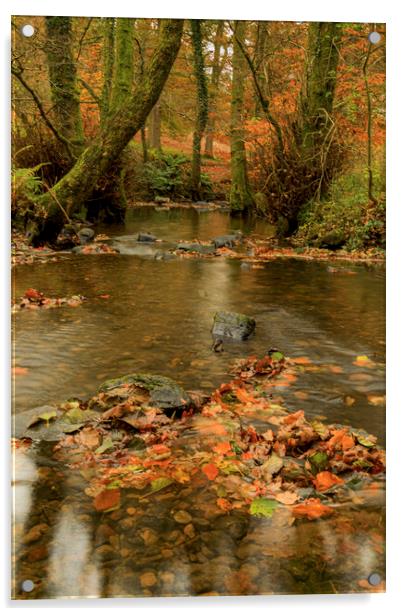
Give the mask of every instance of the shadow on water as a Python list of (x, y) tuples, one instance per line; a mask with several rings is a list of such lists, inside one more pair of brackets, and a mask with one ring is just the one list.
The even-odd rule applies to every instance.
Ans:
[[(15, 413), (75, 396), (87, 398), (104, 379), (136, 371), (150, 371), (170, 376), (188, 388), (210, 391), (228, 378), (228, 366), (234, 359), (251, 354), (260, 355), (275, 346), (291, 357), (307, 356), (310, 361), (293, 386), (276, 388), (289, 410), (305, 409), (307, 415), (325, 415), (330, 422), (348, 423), (384, 438), (384, 408), (370, 403), (370, 397), (384, 395), (384, 270), (351, 265), (354, 275), (329, 273), (326, 264), (292, 260), (268, 262), (263, 269), (244, 268), (239, 261), (226, 259), (204, 260), (181, 259), (162, 261), (123, 254), (119, 255), (73, 255), (67, 260), (17, 268), (13, 277), (16, 298), (31, 286), (50, 296), (85, 295), (88, 301), (79, 307), (16, 314), (14, 325), (15, 362), (29, 371), (16, 378), (14, 404)], [(147, 596), (152, 595), (358, 592), (357, 583), (375, 570), (384, 572), (383, 537), (383, 494), (381, 490), (362, 508), (359, 501), (344, 503), (336, 516), (327, 520), (289, 522), (283, 514), (264, 521), (238, 512), (224, 513), (213, 506), (217, 496), (204, 487), (178, 485), (144, 500), (135, 490), (126, 490), (119, 510), (106, 513), (94, 512), (92, 499), (83, 492), (87, 483), (81, 474), (53, 459), (49, 444), (29, 451), (15, 451), (15, 596), (26, 598), (74, 596)], [(170, 244), (180, 240), (207, 239), (242, 227), (243, 223), (220, 212), (157, 211), (146, 208), (130, 212), (125, 226), (113, 228), (111, 234), (130, 247), (139, 231), (150, 231)], [(222, 354), (212, 352), (210, 329), (216, 310), (234, 310), (255, 316), (257, 323), (256, 335), (245, 343), (226, 344)], [(358, 355), (366, 355), (374, 361), (370, 368), (353, 364)], [(20, 591), (21, 583), (30, 578), (36, 585), (31, 593)], [(186, 524), (176, 522), (174, 511), (186, 511)]]

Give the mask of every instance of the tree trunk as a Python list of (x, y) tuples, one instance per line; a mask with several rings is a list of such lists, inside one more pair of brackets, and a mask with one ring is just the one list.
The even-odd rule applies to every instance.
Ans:
[(224, 21), (218, 21), (218, 22), (214, 40), (214, 49), (211, 78), (209, 93), (209, 112), (205, 140), (205, 148), (204, 152), (206, 156), (213, 158), (213, 147), (215, 124), (216, 104), (219, 84), (219, 80), (222, 68), (220, 57), (224, 27)]
[(191, 29), (193, 52), (194, 73), (195, 73), (197, 88), (197, 114), (195, 128), (193, 135), (192, 162), (192, 196), (193, 200), (198, 200), (202, 197), (201, 178), (201, 141), (206, 127), (208, 116), (208, 97), (202, 46), (201, 20), (191, 20)]
[(151, 148), (160, 151), (161, 149), (161, 117), (160, 102), (158, 101), (152, 110), (150, 116), (150, 120), (149, 127), (150, 131), (149, 140), (149, 144)]
[(305, 64), (303, 86), (300, 99), (299, 116), (299, 130), (298, 139), (303, 150), (306, 150), (309, 156), (313, 149), (318, 155), (332, 125), (331, 120), (336, 83), (337, 69), (339, 57), (338, 45), (340, 37), (340, 28), (339, 24), (328, 22), (313, 22), (309, 24), (308, 45)]
[(134, 65), (134, 31), (135, 19), (129, 18), (116, 18), (116, 39), (115, 66), (111, 94), (111, 109), (114, 110), (123, 105), (131, 96), (133, 87)]
[(236, 21), (234, 29), (233, 46), (233, 60), (231, 114), (231, 125), (230, 129), (231, 145), (231, 181), (230, 204), (232, 210), (242, 211), (252, 209), (254, 202), (253, 196), (249, 186), (247, 171), (247, 166), (245, 144), (244, 121), (244, 88), (247, 68), (244, 55), (239, 44), (244, 45), (246, 30), (246, 22), (242, 21)]
[(108, 170), (143, 124), (159, 97), (175, 60), (180, 47), (183, 25), (183, 20), (172, 20), (168, 19), (163, 21), (159, 43), (144, 73), (143, 78), (131, 95), (110, 114), (98, 136), (90, 146), (85, 149), (71, 170), (53, 187), (52, 191), (40, 196), (36, 203), (37, 213), (36, 228), (32, 229), (31, 241), (36, 244), (56, 237), (66, 219), (60, 204), (69, 216), (84, 202), (90, 197), (98, 181)]
[[(267, 98), (268, 94), (268, 83), (266, 67), (266, 60), (265, 56), (267, 40), (267, 23), (263, 21), (257, 21), (254, 63), (257, 76), (264, 97)], [(264, 116), (264, 113), (262, 108), (260, 99), (256, 91), (254, 96), (255, 104), (255, 117), (260, 118)]]
[(104, 126), (107, 117), (109, 112), (111, 92), (112, 87), (115, 57), (115, 18), (105, 18), (104, 25), (103, 56), (103, 85), (101, 97), (100, 120), (101, 126)]
[(45, 47), (47, 58), (51, 96), (53, 104), (54, 123), (58, 131), (69, 143), (69, 150), (75, 160), (81, 153), (84, 146), (84, 136), (80, 109), (79, 92), (77, 85), (77, 73), (76, 64), (73, 57), (73, 47), (71, 17), (46, 17), (46, 32), (47, 38)]

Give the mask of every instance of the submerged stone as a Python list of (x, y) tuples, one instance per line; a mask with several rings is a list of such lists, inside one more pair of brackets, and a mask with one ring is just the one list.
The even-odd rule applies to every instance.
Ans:
[(212, 332), (213, 336), (220, 337), (232, 338), (236, 340), (244, 340), (250, 337), (255, 330), (256, 324), (254, 318), (248, 316), (240, 313), (221, 311), (215, 314)]
[(211, 244), (207, 245), (194, 242), (191, 243), (183, 242), (176, 245), (176, 250), (180, 250), (186, 252), (197, 252), (201, 254), (213, 254), (215, 251), (215, 245)]
[(157, 241), (157, 237), (154, 235), (150, 233), (142, 233), (140, 232), (137, 237), (137, 241), (142, 242), (153, 242)]
[(150, 395), (150, 403), (155, 406), (161, 409), (166, 413), (176, 410), (183, 410), (190, 405), (191, 399), (184, 389), (173, 380), (164, 376), (145, 373), (133, 373), (122, 377), (105, 381), (99, 388), (99, 392), (105, 392), (122, 386), (126, 384), (132, 384), (142, 388), (148, 391)]
[(215, 248), (232, 247), (238, 242), (242, 239), (242, 234), (239, 230), (237, 233), (217, 237), (212, 240), (213, 244), (214, 244)]

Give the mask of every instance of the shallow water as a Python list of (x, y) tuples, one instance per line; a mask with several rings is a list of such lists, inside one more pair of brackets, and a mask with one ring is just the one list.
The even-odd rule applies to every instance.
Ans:
[[(370, 404), (368, 395), (384, 395), (385, 313), (385, 271), (379, 266), (347, 265), (348, 272), (331, 273), (326, 263), (282, 259), (265, 264), (264, 269), (252, 269), (231, 258), (154, 260), (155, 251), (163, 251), (181, 240), (208, 239), (247, 226), (223, 213), (188, 210), (157, 211), (147, 208), (129, 211), (126, 225), (106, 230), (125, 255), (72, 255), (62, 261), (17, 267), (14, 274), (14, 293), (17, 298), (30, 286), (50, 296), (84, 295), (88, 300), (81, 307), (21, 312), (14, 316), (15, 365), (29, 369), (27, 373), (16, 377), (14, 401), (15, 413), (75, 396), (88, 398), (104, 379), (132, 372), (149, 371), (172, 377), (187, 388), (210, 391), (228, 378), (228, 366), (234, 359), (252, 354), (261, 355), (273, 346), (291, 357), (307, 356), (312, 363), (291, 387), (279, 387), (276, 392), (290, 410), (304, 409), (307, 415), (325, 416), (329, 422), (350, 424), (376, 435), (384, 444), (385, 424), (384, 407)], [(383, 532), (383, 500), (362, 509), (346, 504), (336, 519), (287, 525), (282, 519), (266, 521), (210, 510), (211, 495), (201, 487), (193, 493), (182, 485), (138, 505), (138, 494), (125, 491), (125, 505), (117, 512), (103, 515), (92, 511), (90, 501), (82, 496), (83, 478), (62, 465), (53, 463), (45, 451), (17, 454), (16, 495), (16, 587), (27, 577), (35, 578), (36, 590), (30, 596), (89, 596), (181, 594), (248, 594), (277, 592), (356, 592), (356, 581), (383, 567), (383, 552), (367, 534), (368, 529)], [(216, 310), (234, 310), (256, 317), (256, 335), (244, 343), (225, 343), (223, 354), (212, 352), (211, 324)], [(42, 521), (46, 519), (46, 543), (20, 544), (28, 530)], [(189, 537), (171, 517), (176, 509), (190, 512), (195, 534)], [(139, 231), (150, 231), (163, 240), (154, 247), (139, 246), (135, 239)], [(366, 355), (375, 362), (371, 368), (353, 365), (358, 355)], [(260, 234), (269, 231), (261, 222), (253, 232)], [(130, 497), (137, 512), (129, 521)], [(353, 557), (346, 563), (343, 555), (352, 549)], [(30, 597), (16, 589), (16, 595)]]

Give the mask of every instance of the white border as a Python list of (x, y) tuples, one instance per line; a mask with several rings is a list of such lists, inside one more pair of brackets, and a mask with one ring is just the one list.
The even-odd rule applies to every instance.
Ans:
[(305, 614), (309, 616), (360, 613), (365, 616), (396, 613), (396, 607), (402, 597), (401, 560), (402, 549), (401, 482), (398, 465), (402, 429), (398, 375), (401, 369), (401, 334), (402, 304), (400, 300), (401, 275), (401, 255), (398, 249), (401, 242), (402, 222), (399, 184), (401, 180), (402, 122), (401, 74), (402, 58), (402, 24), (400, 2), (389, 0), (337, 0), (333, 2), (308, 0), (284, 0), (280, 2), (249, 0), (242, 2), (231, 0), (204, 0), (196, 5), (178, 0), (149, 0), (145, 3), (117, 0), (101, 5), (99, 0), (56, 2), (52, 0), (3, 0), (0, 9), (1, 48), (2, 52), (0, 92), (1, 118), (0, 170), (2, 181), (2, 198), (0, 204), (2, 219), (0, 244), (2, 252), (0, 263), (3, 287), (2, 340), (8, 340), (9, 334), (9, 253), (8, 249), (9, 231), (8, 211), (9, 207), (9, 72), (10, 14), (33, 15), (55, 14), (99, 16), (229, 18), (307, 21), (311, 20), (387, 22), (387, 252), (387, 439), (388, 461), (387, 518), (388, 528), (387, 593), (374, 595), (243, 597), (236, 598), (158, 599), (50, 601), (32, 602), (12, 602), (8, 601), (9, 587), (9, 450), (7, 429), (9, 413), (9, 345), (3, 343), (1, 355), (3, 371), (1, 417), (1, 433), (3, 437), (2, 480), (4, 510), (0, 518), (2, 525), (3, 565), (0, 578), (3, 607), (19, 612), (28, 608), (37, 613), (44, 608), (58, 610), (67, 607), (80, 612), (85, 609), (121, 609), (150, 614), (163, 610), (168, 612), (188, 610), (195, 613), (226, 610), (232, 614), (244, 614), (245, 609), (260, 613), (270, 610), (280, 612), (280, 616)]

